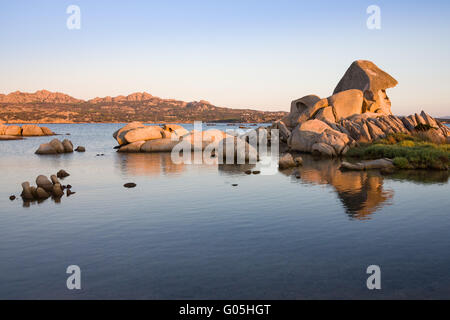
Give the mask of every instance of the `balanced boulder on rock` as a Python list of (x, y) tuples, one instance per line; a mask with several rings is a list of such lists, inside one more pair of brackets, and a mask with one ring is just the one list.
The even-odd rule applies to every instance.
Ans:
[(373, 112), (385, 114), (392, 114), (391, 109), (391, 103), (386, 94), (386, 89), (395, 87), (398, 83), (393, 77), (376, 66), (373, 62), (364, 60), (359, 60), (354, 62), (353, 62), (340, 81), (335, 89), (333, 94), (352, 89), (357, 89), (363, 92), (364, 97), (363, 112)]

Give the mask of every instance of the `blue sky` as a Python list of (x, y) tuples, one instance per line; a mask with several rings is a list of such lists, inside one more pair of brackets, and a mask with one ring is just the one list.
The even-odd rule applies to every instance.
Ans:
[[(302, 1), (227, 0), (191, 1), (125, 1), (1, 0), (0, 11), (0, 92), (7, 93), (17, 90), (32, 92), (42, 89), (67, 93), (78, 98), (125, 94), (138, 91), (146, 91), (157, 96), (188, 101), (204, 99), (220, 106), (257, 108), (263, 110), (288, 110), (291, 100), (310, 94), (328, 97), (352, 61), (359, 59), (371, 60), (400, 81), (397, 87), (388, 91), (395, 114), (408, 114), (424, 109), (434, 115), (450, 115), (449, 98), (450, 78), (450, 2), (441, 0), (417, 1), (336, 1), (332, 0)], [(71, 3), (81, 8), (81, 30), (66, 29), (66, 9)], [(381, 9), (381, 30), (369, 30), (366, 26), (367, 6), (377, 4)]]

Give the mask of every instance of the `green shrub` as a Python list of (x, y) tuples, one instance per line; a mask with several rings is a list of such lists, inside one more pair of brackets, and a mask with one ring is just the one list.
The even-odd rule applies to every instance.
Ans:
[(393, 162), (396, 167), (400, 169), (411, 169), (412, 167), (409, 162), (407, 158), (403, 157), (398, 157), (394, 158)]
[(414, 147), (415, 143), (414, 141), (408, 140), (404, 140), (400, 142), (399, 141), (399, 145), (405, 147)]
[(397, 167), (401, 168), (403, 165), (407, 165), (403, 159), (408, 160), (409, 168), (424, 169), (429, 169), (446, 170), (450, 161), (450, 145), (446, 144), (440, 145), (427, 142), (414, 141), (410, 140), (404, 140), (395, 144), (386, 143), (382, 140), (375, 143), (363, 145), (350, 149), (346, 155), (348, 157), (364, 159), (375, 159), (384, 158), (397, 159)]

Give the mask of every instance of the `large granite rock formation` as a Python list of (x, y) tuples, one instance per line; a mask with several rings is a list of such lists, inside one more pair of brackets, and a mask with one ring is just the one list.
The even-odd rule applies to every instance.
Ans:
[(312, 120), (309, 120), (299, 125), (294, 129), (288, 142), (291, 148), (292, 149), (297, 151), (317, 153), (332, 157), (346, 152), (348, 145), (351, 141), (347, 135), (332, 128), (324, 122), (316, 119)]
[(425, 132), (420, 133), (428, 139), (437, 142), (445, 142), (450, 140), (450, 129), (424, 112), (404, 117), (394, 116), (391, 111), (391, 103), (386, 94), (386, 89), (396, 86), (397, 82), (393, 77), (380, 69), (373, 62), (360, 60), (353, 63), (338, 84), (332, 96), (324, 99), (314, 95), (309, 95), (293, 101), (291, 105), (291, 112), (284, 118), (272, 124), (272, 129), (280, 129), (280, 142), (286, 142), (291, 150), (296, 151), (315, 153), (328, 156), (337, 156), (345, 153), (354, 143), (369, 142), (383, 138), (390, 134), (397, 133), (416, 134), (424, 128), (426, 128)]

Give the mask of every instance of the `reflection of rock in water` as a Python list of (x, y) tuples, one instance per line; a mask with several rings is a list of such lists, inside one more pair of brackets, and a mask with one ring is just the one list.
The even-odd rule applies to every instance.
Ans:
[(255, 168), (255, 164), (241, 164), (237, 165), (229, 164), (222, 164), (218, 165), (219, 172), (222, 174), (229, 175), (240, 175), (251, 169)]
[(350, 189), (345, 185), (340, 187), (335, 186), (336, 190), (348, 213), (352, 217), (356, 219), (367, 219), (370, 215), (378, 210), (381, 206), (385, 205), (387, 201), (393, 197), (393, 191), (383, 191), (383, 178), (372, 173), (361, 172), (352, 177), (348, 176), (344, 179), (357, 181), (358, 187), (354, 189)]
[(403, 181), (405, 180), (420, 184), (434, 184), (438, 183), (443, 184), (448, 183), (449, 175), (449, 170), (400, 170), (386, 176), (387, 179), (399, 180)]
[(116, 159), (117, 163), (121, 170), (133, 175), (141, 175), (158, 176), (162, 174), (174, 174), (183, 172), (185, 169), (184, 164), (174, 164), (171, 158), (171, 153), (150, 153), (122, 154), (118, 153)]
[[(377, 171), (347, 172), (343, 172), (339, 170), (340, 160), (314, 160), (312, 156), (305, 155), (303, 158), (303, 167), (298, 168), (297, 171), (301, 177), (300, 181), (315, 184), (328, 184), (334, 187), (348, 214), (353, 218), (358, 219), (368, 219), (371, 214), (375, 212), (382, 206), (387, 204), (387, 201), (393, 197), (393, 191), (387, 191), (383, 190), (383, 178)], [(285, 172), (289, 174), (293, 172)]]

